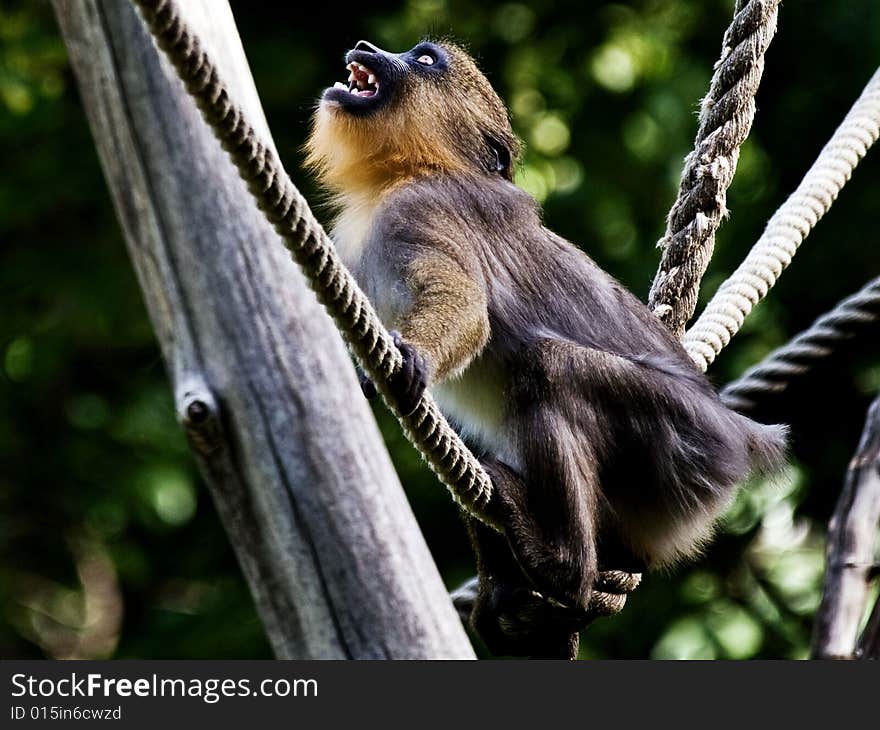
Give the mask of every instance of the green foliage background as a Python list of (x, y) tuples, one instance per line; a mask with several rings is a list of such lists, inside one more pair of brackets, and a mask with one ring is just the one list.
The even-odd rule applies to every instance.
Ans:
[[(4, 0), (0, 5), (0, 533), (0, 657), (241, 658), (271, 654), (237, 565), (174, 419), (166, 377), (112, 210), (49, 3)], [(543, 0), (530, 3), (452, 0), (293, 4), (233, 1), (241, 33), (276, 140), (289, 169), (297, 170), (310, 109), (323, 87), (344, 76), (341, 54), (362, 37), (393, 50), (408, 48), (423, 34), (450, 35), (468, 45), (511, 108), (515, 125), (528, 147), (518, 181), (544, 202), (548, 225), (576, 242), (641, 296), (645, 296), (658, 259), (655, 249), (685, 155), (692, 143), (698, 98), (705, 92), (731, 10), (731, 0), (640, 0), (624, 4)], [(595, 624), (584, 639), (584, 657), (804, 657), (819, 593), (824, 529), (871, 395), (880, 388), (880, 363), (869, 341), (774, 403), (764, 416), (794, 424), (794, 462), (775, 484), (756, 483), (741, 494), (704, 559), (664, 575), (650, 575), (620, 617)], [(704, 291), (709, 294), (757, 238), (766, 219), (797, 183), (880, 59), (880, 5), (870, 0), (832, 3), (803, 0), (784, 4), (758, 102), (759, 114), (729, 196), (732, 219), (723, 226)], [(880, 201), (880, 152), (869, 157), (767, 301), (711, 371), (718, 383), (727, 381), (880, 271), (877, 230)], [(454, 508), (384, 413), (376, 411), (387, 442), (436, 559), (450, 587), (474, 572), (471, 557)], [(308, 193), (313, 184), (299, 174), (298, 181)]]

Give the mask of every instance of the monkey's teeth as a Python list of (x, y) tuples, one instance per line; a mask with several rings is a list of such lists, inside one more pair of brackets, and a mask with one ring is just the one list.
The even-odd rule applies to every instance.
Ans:
[(335, 88), (345, 89), (355, 96), (366, 97), (374, 96), (379, 91), (379, 82), (374, 73), (369, 69), (356, 61), (352, 61), (345, 66), (350, 72), (347, 79), (347, 84), (340, 82), (334, 83)]

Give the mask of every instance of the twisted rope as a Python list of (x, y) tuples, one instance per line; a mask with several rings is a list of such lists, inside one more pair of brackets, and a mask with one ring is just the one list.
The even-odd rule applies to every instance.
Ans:
[(704, 371), (740, 328), (745, 318), (775, 283), (811, 230), (829, 209), (861, 160), (880, 135), (880, 69), (878, 69), (797, 188), (771, 218), (763, 233), (741, 265), (720, 287), (696, 322), (685, 335), (683, 344), (699, 367)]
[(477, 460), (447, 423), (430, 395), (426, 391), (413, 413), (404, 417), (398, 410), (387, 386), (388, 378), (399, 371), (402, 362), (400, 353), (369, 302), (339, 258), (330, 239), (314, 217), (305, 200), (293, 184), (271, 146), (261, 139), (246, 119), (242, 108), (231, 99), (215, 65), (181, 17), (177, 3), (172, 0), (135, 0), (158, 45), (166, 54), (207, 121), (236, 166), (259, 206), (281, 237), (321, 302), (331, 315), (362, 367), (371, 377), (388, 406), (401, 423), (406, 435), (461, 506), (478, 519), (498, 530), (503, 529), (486, 510), (493, 490), (491, 481)]
[(668, 214), (666, 232), (657, 245), (663, 249), (660, 265), (649, 295), (649, 307), (678, 338), (683, 335), (686, 324), (695, 311), (700, 282), (714, 250), (715, 233), (721, 221), (727, 214), (726, 193), (735, 173), (741, 145), (748, 136), (755, 114), (755, 97), (764, 70), (764, 55), (776, 31), (779, 0), (737, 0), (733, 21), (724, 35), (721, 54), (708, 92), (701, 105), (698, 130), (694, 149), (686, 158), (677, 199)]
[(739, 378), (722, 389), (721, 396), (727, 406), (744, 413), (754, 410), (762, 397), (784, 391), (793, 381), (809, 372), (819, 361), (831, 355), (837, 346), (880, 322), (880, 276), (866, 284), (861, 290), (838, 303), (832, 310), (821, 316), (806, 330), (797, 335), (789, 342), (768, 355), (762, 362), (748, 370)]

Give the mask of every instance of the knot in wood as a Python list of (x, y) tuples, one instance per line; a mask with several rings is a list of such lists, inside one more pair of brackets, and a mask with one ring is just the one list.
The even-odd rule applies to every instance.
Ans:
[(203, 456), (217, 449), (221, 443), (220, 411), (218, 401), (201, 375), (189, 375), (182, 378), (176, 390), (176, 408), (179, 420), (194, 448)]

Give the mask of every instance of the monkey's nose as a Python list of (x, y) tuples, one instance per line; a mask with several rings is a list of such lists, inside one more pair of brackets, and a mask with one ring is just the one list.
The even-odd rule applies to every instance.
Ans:
[(365, 40), (360, 40), (356, 45), (354, 50), (367, 51), (365, 52), (378, 53), (382, 51), (379, 48)]

